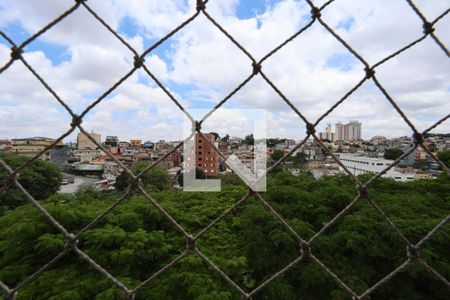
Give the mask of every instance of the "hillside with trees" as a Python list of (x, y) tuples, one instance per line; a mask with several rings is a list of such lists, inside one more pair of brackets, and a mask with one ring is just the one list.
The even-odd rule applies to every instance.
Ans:
[[(186, 247), (185, 239), (148, 200), (136, 192), (112, 210), (93, 228), (85, 233), (77, 245), (103, 267), (132, 289), (183, 252)], [(232, 279), (248, 292), (299, 256), (298, 243), (271, 214), (254, 198), (250, 198), (200, 238), (197, 246)], [(367, 200), (360, 200), (353, 210), (312, 243), (312, 252), (350, 287), (360, 294), (407, 260), (405, 244)], [(279, 171), (268, 178), (268, 190), (262, 195), (304, 239), (309, 239), (350, 202), (357, 193), (355, 186), (348, 176), (324, 177), (316, 181), (310, 173), (302, 173), (297, 177)], [(26, 204), (4, 214), (0, 219), (0, 279), (12, 288), (62, 251), (65, 244), (63, 236), (54, 228), (30, 205)], [(448, 215), (450, 208), (450, 179), (444, 174), (439, 179), (404, 183), (382, 178), (369, 191), (371, 196), (412, 243), (416, 243)], [(123, 292), (113, 285), (74, 253), (69, 252), (65, 257), (19, 292), (18, 299), (123, 299)], [(225, 210), (247, 193), (246, 189), (235, 176), (228, 175), (222, 179), (222, 193), (193, 193), (178, 191), (165, 184), (157, 185), (150, 176), (146, 186), (152, 196), (189, 233), (195, 235)], [(137, 295), (135, 299), (239, 299), (239, 294), (205, 264), (199, 256), (191, 253), (168, 271), (147, 285)], [(254, 299), (351, 299), (348, 293), (337, 285), (332, 278), (310, 259), (306, 259), (272, 282), (255, 295)], [(71, 232), (76, 233), (114, 202), (120, 192), (99, 192), (92, 189), (85, 189), (72, 196), (56, 194), (43, 201), (43, 206)], [(418, 264), (414, 263), (377, 290), (369, 299), (448, 299), (449, 289)], [(450, 278), (449, 239), (450, 230), (447, 224), (424, 247), (420, 256), (446, 278)], [(156, 177), (165, 178), (157, 169)]]

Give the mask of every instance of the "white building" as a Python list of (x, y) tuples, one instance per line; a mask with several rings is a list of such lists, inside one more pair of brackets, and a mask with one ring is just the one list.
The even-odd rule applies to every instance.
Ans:
[[(378, 174), (393, 163), (395, 161), (379, 158), (374, 158), (356, 154), (344, 153), (338, 153), (339, 159), (346, 168), (355, 175), (366, 174), (370, 173), (373, 174)], [(389, 177), (394, 179), (397, 181), (410, 181), (414, 180), (415, 172), (413, 173), (402, 172), (394, 167), (388, 170), (382, 177)], [(343, 171), (342, 166), (339, 170)]]
[(105, 155), (105, 153), (99, 149), (96, 150), (92, 149), (81, 149), (83, 150), (78, 149), (73, 151), (73, 155), (79, 159), (81, 163), (89, 163), (99, 156)]

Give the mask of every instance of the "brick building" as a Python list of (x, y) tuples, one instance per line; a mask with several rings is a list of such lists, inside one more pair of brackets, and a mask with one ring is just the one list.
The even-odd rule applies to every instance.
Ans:
[(208, 139), (212, 143), (217, 145), (214, 134), (210, 133), (204, 134), (205, 139), (197, 133), (195, 136), (195, 141), (196, 163), (196, 168), (200, 169), (207, 175), (213, 176), (218, 174), (218, 154), (213, 148), (207, 141)]

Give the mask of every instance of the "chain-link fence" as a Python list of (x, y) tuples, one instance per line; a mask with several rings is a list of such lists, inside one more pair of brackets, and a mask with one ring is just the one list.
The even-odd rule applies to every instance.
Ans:
[[(64, 235), (67, 242), (63, 251), (15, 287), (9, 287), (0, 280), (0, 287), (6, 300), (15, 299), (19, 291), (70, 252), (74, 252), (114, 284), (124, 291), (125, 299), (133, 299), (140, 289), (171, 268), (189, 253), (195, 253), (200, 257), (231, 286), (241, 293), (243, 299), (249, 299), (268, 284), (300, 262), (306, 260), (314, 262), (327, 273), (346, 291), (355, 299), (364, 299), (413, 262), (419, 263), (450, 289), (450, 283), (420, 257), (420, 252), (424, 244), (429, 240), (449, 221), (450, 215), (446, 217), (416, 244), (412, 244), (380, 207), (367, 190), (381, 176), (420, 146), (437, 162), (446, 173), (450, 175), (450, 170), (424, 144), (424, 135), (448, 119), (449, 113), (423, 132), (419, 132), (414, 125), (402, 111), (387, 90), (377, 78), (376, 68), (428, 38), (433, 40), (447, 58), (450, 56), (449, 51), (434, 32), (434, 26), (450, 12), (450, 7), (433, 20), (428, 20), (415, 4), (410, 0), (405, 0), (423, 24), (423, 34), (415, 40), (376, 63), (371, 65), (321, 18), (321, 13), (332, 8), (333, 0), (328, 1), (318, 8), (311, 0), (305, 0), (311, 8), (311, 19), (306, 25), (275, 48), (258, 61), (218, 22), (208, 12), (207, 1), (197, 0), (196, 12), (150, 47), (140, 54), (123, 38), (96, 12), (83, 0), (76, 0), (73, 6), (20, 44), (16, 45), (5, 33), (0, 31), (1, 36), (11, 45), (11, 58), (0, 70), (0, 74), (19, 61), (40, 81), (45, 88), (65, 109), (72, 117), (71, 128), (43, 150), (18, 168), (13, 170), (0, 158), (0, 165), (8, 173), (0, 193), (15, 185), (21, 192), (48, 221), (52, 225)], [(306, 137), (267, 171), (270, 172), (312, 138), (343, 168), (357, 186), (358, 193), (350, 203), (308, 240), (299, 235), (273, 207), (257, 192), (250, 189), (246, 195), (209, 224), (195, 236), (188, 233), (142, 186), (140, 179), (143, 175), (178, 149), (196, 133), (204, 137), (200, 129), (204, 121), (250, 81), (258, 75), (275, 91), (306, 124)], [(47, 151), (72, 133), (77, 128), (83, 133), (125, 171), (131, 179), (129, 187), (114, 203), (76, 234), (71, 233), (31, 196), (18, 180), (18, 173)], [(85, 9), (125, 46), (129, 49), (134, 58), (134, 67), (107, 90), (80, 114), (76, 115), (72, 110), (37, 71), (26, 61), (22, 54), (25, 47), (69, 15), (80, 9)], [(91, 136), (82, 126), (83, 119), (89, 112), (141, 67), (189, 119), (192, 123), (192, 131), (190, 136), (139, 174), (135, 174)], [(145, 57), (177, 32), (202, 14), (248, 57), (250, 68), (248, 77), (225, 97), (208, 113), (201, 120), (195, 120), (145, 64)], [(134, 191), (140, 191), (186, 239), (186, 250), (158, 271), (137, 286), (131, 289), (112, 275), (84, 252), (78, 248), (77, 243), (84, 234), (93, 227), (107, 214), (130, 195)], [(411, 129), (414, 140), (414, 146), (398, 158), (393, 163), (364, 183), (354, 176), (322, 142), (317, 136), (315, 127), (367, 81), (372, 81)], [(262, 70), (263, 62), (293, 40), (301, 37), (314, 23), (318, 23), (353, 55), (365, 68), (365, 76), (352, 88), (314, 122), (307, 119), (303, 114)], [(300, 255), (291, 262), (248, 293), (215, 264), (197, 247), (197, 241), (208, 231), (250, 197), (256, 198), (281, 224), (297, 241)], [(397, 268), (359, 295), (347, 285), (315, 255), (311, 248), (316, 239), (345, 215), (362, 199), (366, 199), (401, 239), (406, 246), (405, 261)], [(225, 157), (210, 140), (206, 139), (225, 161)]]

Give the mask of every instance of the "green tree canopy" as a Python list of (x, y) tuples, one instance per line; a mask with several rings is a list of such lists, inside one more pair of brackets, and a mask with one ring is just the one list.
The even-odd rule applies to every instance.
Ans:
[[(145, 173), (141, 178), (142, 185), (147, 189), (156, 190), (161, 191), (170, 188), (170, 176), (168, 172), (161, 167), (162, 166), (157, 165)], [(124, 170), (116, 179), (115, 186), (117, 190), (122, 191), (126, 189), (129, 184), (129, 176)], [(146, 168), (154, 162), (148, 161), (139, 161), (132, 164), (131, 171), (136, 175), (142, 172)]]
[(272, 161), (273, 159), (275, 163), (277, 161), (279, 160), (285, 155), (283, 151), (281, 150), (274, 150), (272, 154), (271, 155)]
[(306, 154), (302, 151), (301, 152), (299, 151), (293, 156), (289, 158), (293, 163), (293, 166), (297, 167), (301, 167), (302, 166), (307, 162), (307, 158)]
[(437, 154), (438, 159), (442, 161), (447, 167), (450, 167), (450, 150), (442, 150), (444, 151), (439, 151)]
[[(136, 193), (109, 212), (92, 228), (84, 234), (77, 245), (101, 266), (131, 288), (136, 286), (170, 262), (186, 249), (185, 237), (146, 199)], [(198, 249), (248, 293), (301, 255), (298, 242), (256, 197), (251, 197), (197, 239)], [(391, 272), (407, 260), (404, 242), (369, 202), (362, 199), (331, 227), (311, 243), (311, 252), (319, 259), (348, 286), (360, 294)], [(354, 183), (349, 176), (339, 175), (316, 180), (311, 174), (303, 173), (296, 177), (286, 172), (280, 172), (268, 177), (267, 192), (262, 193), (263, 197), (303, 239), (308, 240), (352, 201), (357, 193)], [(12, 288), (62, 251), (65, 244), (62, 234), (48, 223), (31, 205), (25, 205), (0, 217), (0, 280)], [(446, 217), (450, 208), (450, 179), (444, 174), (437, 179), (403, 183), (381, 177), (369, 190), (369, 194), (396, 225), (408, 240), (415, 244)], [(123, 299), (123, 293), (70, 250), (61, 261), (20, 289), (17, 299)], [(135, 299), (239, 299), (239, 293), (217, 275), (197, 254), (191, 252), (172, 267), (138, 291)], [(152, 197), (190, 234), (196, 235), (247, 192), (244, 186), (235, 184), (231, 174), (224, 182), (223, 191), (216, 193), (186, 193), (171, 189), (151, 191)], [(254, 295), (253, 299), (351, 299), (350, 295), (343, 289), (312, 258), (304, 258), (283, 275), (272, 281)], [(115, 201), (115, 195), (87, 189), (72, 196), (58, 194), (41, 203), (70, 232), (76, 233)], [(417, 263), (413, 262), (370, 295), (372, 299), (448, 299), (448, 287)], [(443, 226), (422, 248), (419, 256), (445, 278), (449, 278), (448, 244), (449, 226)], [(366, 181), (368, 177), (360, 176), (361, 181)]]
[[(62, 175), (57, 167), (43, 160), (38, 159), (33, 161), (30, 165), (20, 171), (18, 179), (22, 186), (37, 200), (42, 200), (48, 198), (59, 190), (62, 180)], [(15, 186), (11, 186), (7, 190), (0, 194), (0, 214), (8, 210), (14, 209), (28, 201), (22, 193)], [(19, 156), (14, 154), (0, 154), (0, 158), (4, 160), (12, 169), (15, 169), (23, 164), (31, 158)], [(0, 188), (4, 186), (4, 181), (7, 175), (6, 171), (2, 168), (0, 168)]]
[(250, 135), (246, 135), (244, 141), (245, 144), (249, 145), (253, 145), (254, 143), (254, 138), (253, 134), (248, 134)]
[(398, 148), (390, 148), (385, 150), (384, 157), (386, 159), (395, 160), (403, 154), (405, 153), (400, 149)]

